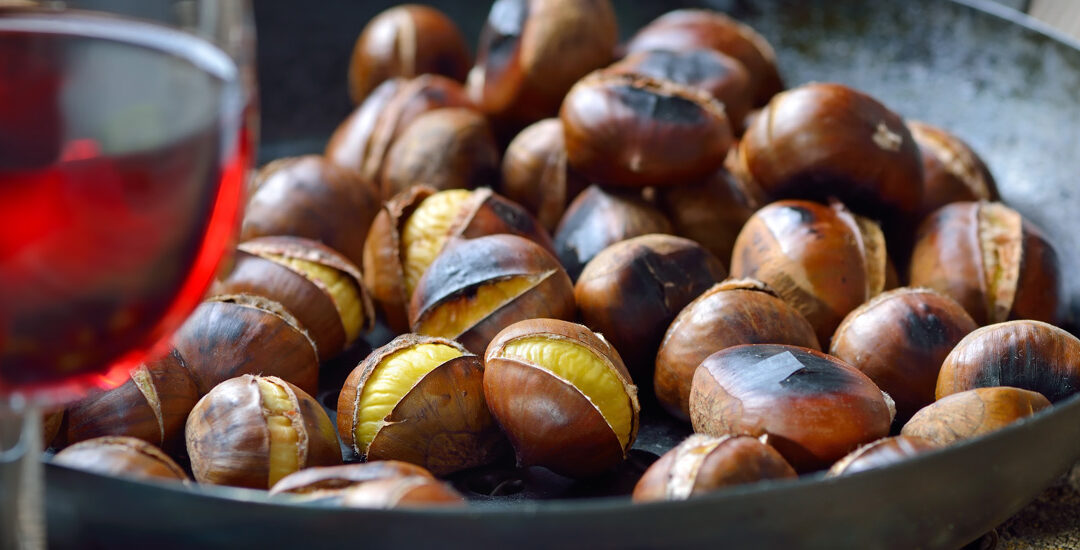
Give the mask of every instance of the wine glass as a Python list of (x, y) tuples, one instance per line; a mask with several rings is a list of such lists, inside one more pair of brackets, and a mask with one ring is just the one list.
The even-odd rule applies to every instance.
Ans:
[(247, 0), (88, 0), (13, 6), (0, 0), (0, 548), (44, 546), (40, 453), (40, 407), (63, 405), (96, 388), (107, 389), (123, 383), (131, 369), (164, 348), (168, 337), (200, 301), (238, 227), (244, 189), (254, 147), (255, 124), (252, 19)]

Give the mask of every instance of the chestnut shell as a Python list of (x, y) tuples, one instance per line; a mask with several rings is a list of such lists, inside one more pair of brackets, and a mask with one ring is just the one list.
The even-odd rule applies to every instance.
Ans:
[(60, 451), (51, 461), (55, 464), (109, 476), (129, 477), (141, 480), (159, 481), (164, 480), (188, 482), (190, 478), (182, 468), (158, 448), (139, 438), (123, 436), (103, 436), (76, 443)]
[(923, 453), (937, 449), (939, 445), (933, 441), (910, 435), (902, 435), (880, 439), (860, 447), (835, 463), (829, 470), (826, 475), (830, 477), (849, 475), (864, 471), (886, 467)]
[(900, 430), (903, 435), (918, 436), (935, 442), (941, 446), (995, 431), (1052, 405), (1041, 393), (1012, 387), (981, 387), (944, 396), (917, 412)]

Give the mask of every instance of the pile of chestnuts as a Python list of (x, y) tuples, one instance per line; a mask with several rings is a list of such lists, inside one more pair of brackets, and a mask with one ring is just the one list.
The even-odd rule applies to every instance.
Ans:
[[(1063, 330), (1062, 273), (1054, 247), (1034, 224), (1000, 201), (993, 176), (974, 150), (946, 130), (906, 119), (868, 94), (834, 82), (785, 87), (772, 48), (756, 31), (716, 11), (679, 9), (653, 21), (620, 46), (610, 0), (496, 0), (481, 34), (474, 63), (454, 22), (431, 7), (405, 6), (385, 11), (360, 32), (347, 73), (355, 109), (332, 135), (323, 154), (272, 161), (255, 178), (236, 254), (164, 355), (134, 370), (126, 384), (83, 400), (48, 420), (57, 463), (108, 474), (264, 489), (275, 499), (358, 507), (461, 506), (471, 497), (508, 495), (543, 470), (549, 480), (609, 480), (634, 501), (687, 499), (734, 485), (812, 475), (843, 476), (893, 463), (1007, 426), (1080, 392), (1080, 340)], [(689, 437), (660, 456), (634, 447), (641, 425), (658, 420), (681, 427)]]

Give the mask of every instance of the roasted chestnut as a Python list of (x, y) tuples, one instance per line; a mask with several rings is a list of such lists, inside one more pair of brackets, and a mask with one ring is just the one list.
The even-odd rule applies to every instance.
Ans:
[(221, 382), (243, 374), (264, 374), (278, 376), (309, 392), (317, 391), (319, 362), (314, 343), (296, 319), (279, 303), (255, 295), (225, 295), (212, 298), (199, 305), (174, 337), (174, 346), (197, 386), (200, 395), (204, 395)]
[(498, 0), (493, 3), (480, 37), (475, 65), (469, 73), (467, 87), (471, 98), (483, 111), (505, 126), (520, 128), (535, 121), (555, 115), (566, 93), (576, 81), (589, 72), (608, 64), (612, 58), (617, 36), (615, 13), (609, 0)]
[(398, 460), (420, 465), (438, 476), (494, 462), (507, 450), (506, 441), (488, 410), (483, 393), (483, 365), (480, 357), (470, 353), (461, 345), (451, 340), (406, 334), (375, 350), (351, 372), (339, 395), (337, 407), (338, 432), (342, 440), (366, 460)]
[(839, 84), (815, 83), (801, 86), (776, 95), (747, 129), (739, 143), (736, 163), (743, 166), (738, 172), (752, 179), (773, 199), (795, 198), (822, 201), (835, 197), (860, 214), (900, 226), (916, 215), (922, 204), (922, 160), (917, 146), (902, 118), (868, 95)]
[(1060, 328), (1039, 321), (1020, 320), (1001, 323), (980, 328), (962, 339), (944, 360), (937, 380), (936, 393), (937, 398), (979, 387), (1010, 386), (1039, 392), (1054, 404), (1080, 391), (1080, 339)]
[(709, 49), (691, 49), (682, 51), (656, 50), (634, 52), (604, 70), (609, 73), (640, 75), (666, 80), (705, 91), (722, 103), (733, 130), (741, 134), (745, 117), (752, 107), (754, 99), (749, 73), (741, 62), (717, 50)]
[(637, 434), (639, 407), (636, 389), (617, 352), (604, 340), (582, 325), (553, 319), (531, 319), (510, 325), (492, 340), (485, 353), (484, 392), (489, 408), (514, 447), (519, 466), (538, 465), (568, 477), (587, 477), (607, 471), (623, 461)]
[(503, 157), (501, 192), (527, 209), (548, 231), (554, 231), (568, 205), (587, 185), (587, 180), (568, 166), (562, 123), (558, 118), (548, 118), (537, 122), (525, 128), (510, 143)]
[(185, 431), (187, 449), (195, 479), (200, 483), (267, 489), (289, 474), (310, 466), (325, 466), (341, 464), (342, 456), (333, 423), (316, 400), (299, 388), (277, 377), (244, 375), (218, 384), (200, 400), (187, 419)]
[(166, 356), (146, 362), (132, 371), (127, 381), (114, 389), (90, 396), (69, 407), (65, 433), (66, 442), (73, 443), (106, 435), (135, 437), (170, 451), (177, 450), (182, 447), (184, 422), (199, 398), (198, 388), (176, 350), (171, 350)]
[(716, 436), (727, 435), (746, 435), (758, 437), (776, 449), (799, 472), (813, 471), (827, 467), (860, 445), (888, 435), (894, 412), (891, 400), (864, 374), (840, 360), (810, 349), (782, 345), (760, 344), (732, 347), (715, 353), (704, 360), (695, 372), (689, 397), (690, 415), (695, 432)]
[(341, 494), (341, 505), (346, 507), (387, 509), (394, 508), (409, 508), (442, 506), (459, 507), (467, 505), (464, 497), (449, 485), (426, 476), (407, 476), (372, 481), (344, 489)]
[(393, 198), (377, 217), (366, 245), (365, 280), (386, 315), (389, 326), (398, 333), (408, 329), (406, 305), (420, 278), (449, 240), (505, 233), (518, 235), (534, 241), (549, 251), (553, 251), (553, 244), (546, 231), (522, 208), (485, 188), (474, 191), (450, 190), (435, 193), (429, 188), (419, 185)]
[(361, 262), (364, 242), (369, 228), (380, 206), (379, 196), (372, 184), (353, 173), (332, 164), (322, 157), (310, 155), (277, 161), (266, 167), (261, 175), (262, 181), (247, 204), (240, 239), (247, 240), (262, 236), (289, 235), (317, 240), (340, 252), (357, 265)]
[(788, 479), (797, 477), (796, 472), (776, 450), (752, 437), (727, 435), (716, 437), (700, 434), (693, 434), (665, 454), (649, 468), (635, 486), (632, 497), (634, 502), (670, 500), (683, 500), (730, 486), (751, 483), (769, 479)]
[(686, 421), (690, 419), (689, 396), (695, 369), (708, 356), (725, 348), (746, 344), (785, 344), (821, 350), (813, 328), (799, 312), (759, 281), (748, 279), (731, 279), (711, 287), (680, 311), (665, 333), (656, 356), (654, 382), (656, 396), (663, 407), (672, 415)]
[(297, 471), (282, 478), (270, 489), (270, 494), (299, 494), (310, 495), (335, 491), (377, 480), (410, 476), (433, 477), (431, 473), (422, 467), (410, 463), (393, 460), (381, 460), (372, 462), (347, 464), (336, 466), (312, 467)]
[(665, 80), (640, 75), (595, 71), (578, 82), (567, 94), (560, 111), (569, 163), (577, 171), (595, 183), (632, 187), (677, 185), (707, 176), (722, 166), (724, 158), (734, 141), (731, 125), (722, 104), (707, 92)]
[(410, 4), (390, 8), (380, 13), (369, 21), (356, 41), (348, 71), (349, 92), (353, 102), (358, 104), (380, 83), (392, 77), (412, 77), (426, 73), (435, 73), (460, 81), (465, 80), (470, 62), (469, 51), (464, 38), (453, 21), (437, 9), (422, 5)]
[(912, 285), (929, 287), (950, 296), (962, 305), (977, 323), (984, 325), (1015, 319), (1032, 319), (1056, 324), (1061, 320), (1063, 305), (1061, 269), (1057, 253), (1041, 231), (1014, 210), (1000, 203), (978, 202), (960, 202), (950, 204), (938, 210), (923, 222), (919, 229), (910, 265), (910, 281)]
[(409, 309), (409, 322), (414, 333), (456, 339), (474, 353), (481, 353), (500, 330), (518, 321), (541, 317), (572, 319), (575, 313), (572, 283), (556, 259), (540, 246), (526, 239), (511, 235), (493, 235), (474, 239), (451, 241), (422, 276), (412, 296)]
[(632, 54), (637, 52), (661, 50), (682, 51), (706, 48), (715, 50), (734, 58), (745, 66), (750, 80), (750, 92), (755, 106), (764, 105), (774, 95), (784, 88), (779, 74), (774, 51), (767, 41), (750, 27), (716, 11), (697, 9), (680, 9), (664, 14), (638, 31), (626, 45), (626, 53)]
[(726, 169), (720, 169), (704, 181), (668, 187), (658, 190), (658, 198), (663, 211), (670, 220), (676, 233), (699, 243), (723, 261), (730, 262), (734, 243), (740, 230), (754, 213), (767, 202), (763, 192), (752, 183), (732, 176)]
[(325, 151), (326, 158), (335, 164), (357, 172), (370, 182), (380, 182), (386, 155), (391, 145), (417, 117), (432, 110), (449, 107), (474, 107), (460, 83), (440, 75), (426, 74), (408, 80), (399, 78), (386, 81), (378, 87), (337, 127), (327, 144)]
[(971, 148), (958, 137), (941, 128), (923, 122), (908, 120), (907, 125), (920, 150), (924, 173), (922, 214), (923, 218), (941, 207), (953, 202), (987, 200), (992, 202), (1000, 199), (994, 178), (985, 164)]
[(430, 186), (437, 190), (493, 186), (498, 178), (499, 154), (487, 121), (484, 116), (471, 109), (461, 108), (434, 109), (417, 117), (392, 144), (385, 159), (380, 186), (383, 199), (388, 199), (411, 186), (421, 184)]
[(123, 436), (104, 436), (80, 442), (61, 450), (52, 460), (53, 464), (110, 476), (128, 477), (143, 480), (159, 481), (164, 480), (188, 482), (189, 478), (182, 468), (178, 465), (162, 451), (141, 439)]
[(56, 439), (59, 437), (66, 415), (65, 409), (61, 408), (47, 412), (42, 415), (42, 449), (50, 449), (54, 444), (58, 444)]
[(826, 473), (826, 477), (837, 477), (874, 469), (886, 467), (922, 453), (937, 449), (939, 445), (932, 441), (915, 436), (902, 435), (880, 439), (860, 447), (835, 463)]
[(584, 324), (603, 335), (615, 347), (637, 385), (648, 388), (652, 384), (655, 357), (665, 330), (682, 308), (726, 276), (724, 265), (707, 250), (690, 240), (669, 235), (649, 234), (619, 242), (603, 250), (588, 263), (575, 284), (574, 297)]
[(770, 204), (753, 215), (740, 232), (734, 245), (731, 268), (732, 277), (760, 279), (797, 309), (814, 326), (819, 343), (826, 344), (841, 321), (850, 311), (880, 293), (887, 285), (889, 266), (883, 233), (877, 225), (848, 211), (843, 205), (835, 202), (828, 206), (806, 201), (787, 200)]
[(903, 435), (920, 437), (934, 442), (942, 446), (995, 431), (1052, 405), (1041, 393), (1012, 387), (982, 387), (945, 396), (920, 410), (900, 430)]
[(897, 411), (897, 421), (902, 422), (923, 407), (934, 401), (934, 391), (942, 362), (959, 341), (978, 327), (962, 307), (953, 300), (932, 290), (920, 288), (902, 288), (883, 293), (851, 312), (843, 321), (833, 337), (829, 353), (858, 368), (894, 399)]
[(554, 246), (559, 259), (572, 279), (576, 279), (586, 264), (601, 251), (614, 243), (637, 236), (654, 233), (673, 233), (671, 223), (658, 209), (643, 200), (640, 193), (633, 191), (622, 192), (604, 189), (598, 186), (589, 186), (569, 206), (554, 235)]

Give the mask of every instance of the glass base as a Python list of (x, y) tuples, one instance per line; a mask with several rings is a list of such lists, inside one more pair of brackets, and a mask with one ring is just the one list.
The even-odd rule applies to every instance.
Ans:
[(0, 549), (38, 550), (46, 547), (43, 492), (41, 417), (40, 410), (19, 395), (0, 397)]

